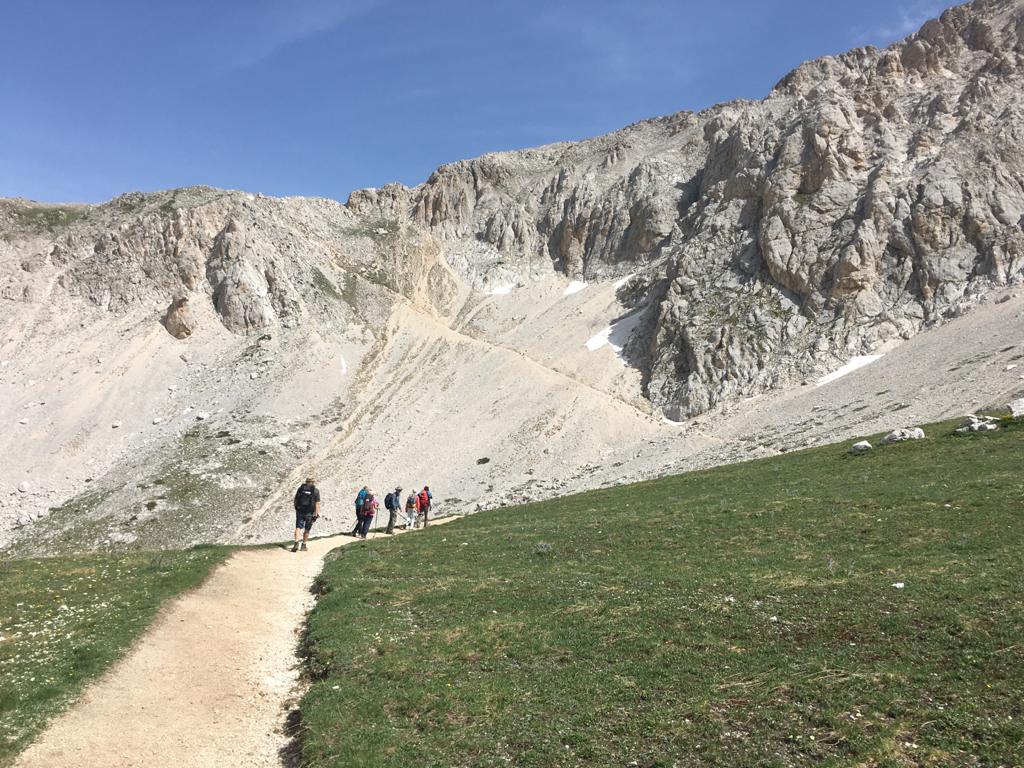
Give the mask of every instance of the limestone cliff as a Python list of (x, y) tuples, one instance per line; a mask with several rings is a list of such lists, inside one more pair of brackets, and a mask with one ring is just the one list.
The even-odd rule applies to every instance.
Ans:
[[(777, 411), (769, 401), (857, 356), (907, 345), (997, 294), (1009, 328), (1019, 319), (1010, 288), (1024, 278), (1024, 1), (978, 0), (952, 9), (885, 51), (867, 48), (806, 63), (782, 80), (765, 99), (648, 120), (591, 140), (485, 156), (444, 166), (415, 189), (394, 185), (354, 192), (346, 203), (314, 198), (279, 198), (200, 187), (147, 194), (129, 193), (97, 207), (0, 200), (0, 416), (10, 428), (0, 435), (0, 544), (5, 522), (55, 511), (52, 531), (79, 531), (89, 547), (106, 540), (96, 526), (148, 544), (266, 537), (295, 473), (314, 468), (332, 483), (392, 482), (396, 475), (431, 478), (459, 509), (530, 498), (769, 452), (888, 423), (885, 409), (932, 419), (944, 415), (977, 356), (955, 346), (982, 343), (965, 328), (949, 330), (950, 348), (923, 339), (912, 367), (875, 392), (877, 401), (852, 405), (836, 394), (809, 417), (794, 400)], [(761, 409), (756, 434), (728, 418), (743, 403), (764, 394)], [(912, 404), (891, 399), (940, 373), (944, 384)], [(1009, 383), (992, 376), (970, 381), (978, 397), (1014, 392)], [(1017, 382), (1015, 348), (992, 337), (985, 341)], [(999, 328), (1002, 320), (988, 313), (977, 328)], [(695, 416), (717, 419), (706, 435)]]

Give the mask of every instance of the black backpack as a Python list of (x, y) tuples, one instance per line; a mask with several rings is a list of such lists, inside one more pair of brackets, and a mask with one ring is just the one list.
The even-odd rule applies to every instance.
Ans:
[(295, 507), (297, 511), (311, 512), (314, 507), (314, 486), (303, 483), (297, 491), (295, 502)]
[(389, 511), (393, 510), (395, 507), (394, 496), (393, 492), (389, 492), (385, 497), (384, 502), (385, 509)]

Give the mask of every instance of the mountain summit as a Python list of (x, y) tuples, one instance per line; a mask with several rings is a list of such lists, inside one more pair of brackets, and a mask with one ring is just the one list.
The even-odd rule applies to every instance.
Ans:
[[(484, 156), (443, 166), (418, 188), (395, 185), (355, 192), (347, 201), (270, 197), (202, 188), (125, 195), (100, 206), (47, 206), (14, 199), (0, 203), (0, 363), (4, 504), (8, 538), (41, 549), (267, 538), (288, 527), (282, 508), (296, 478), (315, 466), (336, 509), (326, 528), (345, 526), (349, 486), (430, 483), (456, 511), (740, 458), (890, 424), (893, 412), (928, 420), (984, 400), (1011, 394), (1020, 381), (982, 376), (958, 363), (981, 351), (1016, 359), (991, 330), (1012, 328), (1022, 309), (1006, 290), (1024, 277), (1024, 4), (1016, 0), (978, 0), (950, 10), (885, 51), (868, 47), (806, 63), (784, 78), (766, 98), (649, 120), (592, 140)], [(812, 392), (800, 386), (848, 363), (890, 352), (882, 363)]]

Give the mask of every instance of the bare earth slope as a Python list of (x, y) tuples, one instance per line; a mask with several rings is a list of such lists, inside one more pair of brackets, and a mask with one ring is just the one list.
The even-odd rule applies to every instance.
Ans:
[[(348, 525), (348, 497), (366, 481), (378, 491), (431, 483), (443, 508), (469, 510), (736, 459), (999, 404), (1020, 393), (1021, 304), (1013, 292), (1024, 276), (1024, 9), (1022, 0), (980, 0), (950, 10), (888, 50), (862, 49), (801, 65), (760, 102), (736, 102), (647, 121), (592, 140), (487, 156), (444, 166), (421, 186), (356, 191), (347, 203), (196, 188), (123, 196), (100, 206), (45, 206), (18, 200), (0, 202), (0, 542), (20, 552), (279, 537), (293, 485), (308, 470), (321, 475), (330, 530)], [(808, 383), (868, 353), (884, 358), (819, 389)]]

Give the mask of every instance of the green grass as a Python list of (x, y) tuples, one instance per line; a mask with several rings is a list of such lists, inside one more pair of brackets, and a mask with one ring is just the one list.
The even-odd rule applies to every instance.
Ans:
[(381, 218), (350, 227), (345, 230), (346, 234), (352, 237), (364, 237), (373, 240), (379, 244), (391, 241), (399, 234), (400, 224), (394, 219)]
[(13, 210), (15, 220), (18, 226), (27, 230), (37, 233), (52, 233), (71, 224), (87, 215), (88, 209), (83, 206), (73, 207), (51, 206), (20, 206)]
[(161, 215), (169, 217), (174, 215), (178, 208), (178, 196), (177, 191), (173, 191), (167, 200), (164, 201), (157, 209)]
[(67, 706), (89, 680), (100, 674), (125, 652), (149, 624), (164, 601), (200, 583), (230, 552), (226, 547), (204, 547), (187, 550), (117, 555), (85, 555), (0, 562), (0, 765), (8, 765), (54, 715)]
[(312, 267), (312, 282), (314, 287), (323, 294), (336, 302), (344, 303), (344, 299), (342, 295), (334, 284), (322, 271), (315, 267)]
[(347, 547), (329, 561), (321, 577), (322, 595), (309, 619), (305, 643), (313, 685), (302, 701), (302, 754), (308, 766), (875, 766), (1024, 766), (1024, 527), (1023, 424), (985, 435), (953, 436), (948, 423), (925, 428), (930, 438), (849, 456), (843, 444), (479, 515), (417, 535)]

